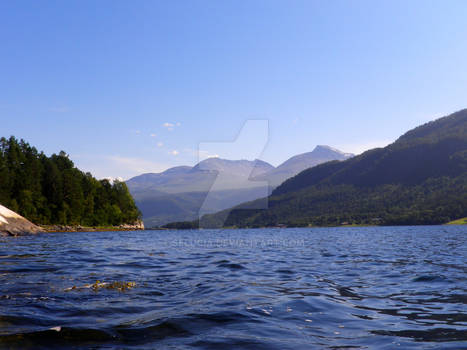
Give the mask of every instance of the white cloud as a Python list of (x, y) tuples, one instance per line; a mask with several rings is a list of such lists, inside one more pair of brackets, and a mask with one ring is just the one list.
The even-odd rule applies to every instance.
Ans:
[(174, 156), (177, 156), (179, 153), (179, 151), (175, 150), (173, 150), (168, 153)]
[(197, 151), (197, 155), (199, 159), (199, 160), (203, 160), (209, 158), (218, 158), (221, 156), (218, 154), (212, 153), (208, 151), (204, 150), (199, 150)]
[(155, 137), (158, 136), (154, 133), (151, 133), (150, 136), (151, 137)]
[(166, 122), (165, 123), (161, 125), (166, 128), (168, 128), (166, 129), (170, 131), (174, 130), (175, 127), (180, 127), (181, 125), (181, 123), (179, 122), (174, 123)]
[(122, 177), (118, 177), (114, 178), (110, 177), (106, 177), (102, 179), (107, 180), (112, 184), (116, 181), (121, 182), (125, 181), (124, 180)]
[(163, 147), (164, 143), (163, 145), (163, 142), (158, 142), (157, 145), (159, 147)]

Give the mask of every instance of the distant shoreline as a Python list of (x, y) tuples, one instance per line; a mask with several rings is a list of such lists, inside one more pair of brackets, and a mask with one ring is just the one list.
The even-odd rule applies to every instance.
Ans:
[(374, 227), (389, 227), (412, 226), (463, 226), (467, 225), (467, 218), (460, 219), (440, 224), (418, 224), (396, 225), (387, 225), (365, 224), (355, 224), (333, 225), (329, 225), (317, 226), (313, 225), (307, 226), (296, 226), (292, 225), (288, 226), (275, 226), (253, 227), (231, 227), (233, 226), (216, 228), (212, 227), (175, 227), (165, 228), (167, 227), (159, 228), (148, 228), (145, 230), (200, 230), (219, 229), (223, 230), (248, 229), (276, 229), (299, 228), (306, 228), (310, 229), (317, 228), (351, 228)]
[[(117, 231), (164, 230), (190, 230), (207, 229), (205, 228), (175, 228), (156, 227), (144, 228), (143, 225), (136, 224), (134, 225), (108, 226), (92, 226), (70, 225), (39, 225), (43, 232), (49, 233), (72, 232), (98, 232)], [(343, 224), (345, 225), (327, 226), (284, 226), (258, 227), (259, 228), (328, 228), (333, 227), (331, 228), (368, 227), (377, 227), (385, 225), (363, 224)], [(467, 225), (467, 218), (463, 218), (446, 223), (435, 225), (427, 225), (430, 226), (459, 225)], [(243, 229), (240, 227), (224, 227), (221, 229)], [(422, 225), (406, 225), (409, 226), (424, 226)], [(390, 225), (393, 226), (402, 226), (400, 225)], [(252, 229), (253, 227), (248, 228)]]
[(70, 225), (40, 225), (41, 230), (46, 233), (75, 232), (96, 232), (119, 231), (126, 231), (145, 230), (144, 226), (141, 224), (137, 224), (133, 225), (109, 226), (92, 226)]

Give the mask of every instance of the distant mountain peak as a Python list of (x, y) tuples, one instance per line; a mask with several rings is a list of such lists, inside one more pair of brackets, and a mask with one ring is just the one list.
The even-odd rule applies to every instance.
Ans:
[(345, 153), (335, 148), (325, 145), (317, 145), (313, 151), (299, 154), (290, 158), (286, 161), (277, 167), (279, 168), (293, 164), (297, 163), (302, 164), (311, 163), (306, 167), (314, 166), (316, 161), (326, 160), (343, 160), (355, 156), (351, 153)]
[(311, 152), (317, 152), (315, 153), (322, 152), (333, 152), (341, 155), (347, 158), (349, 157), (353, 157), (355, 155), (351, 153), (346, 153), (339, 150), (333, 147), (326, 145), (317, 145), (313, 151)]
[(277, 168), (269, 170), (268, 172), (257, 177), (258, 180), (264, 180), (269, 181), (270, 186), (274, 187), (277, 186), (284, 181), (289, 178), (296, 175), (306, 169), (328, 161), (339, 160), (345, 160), (355, 155), (350, 153), (346, 153), (326, 145), (319, 145), (315, 147), (313, 151), (296, 155), (290, 158), (281, 164)]
[(317, 145), (314, 150), (324, 149), (331, 150), (335, 152), (342, 153), (341, 151), (337, 149), (327, 145)]

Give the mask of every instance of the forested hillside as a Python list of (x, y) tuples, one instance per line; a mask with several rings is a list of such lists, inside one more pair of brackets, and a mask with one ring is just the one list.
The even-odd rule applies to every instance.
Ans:
[(65, 152), (61, 152), (48, 157), (24, 141), (19, 141), (13, 137), (0, 139), (0, 203), (37, 224), (83, 225), (88, 226), (117, 225), (136, 222), (140, 217), (140, 213), (134, 203), (125, 183), (116, 181), (112, 184), (107, 180), (97, 180), (89, 173), (85, 173), (76, 168)]
[[(462, 110), (451, 115), (426, 124), (409, 131), (392, 144), (384, 148), (373, 149), (353, 158), (340, 162), (329, 162), (306, 170), (277, 187), (268, 199), (268, 209), (247, 209), (258, 207), (256, 202), (245, 203), (230, 210), (203, 217), (201, 223), (202, 227), (231, 226), (242, 226), (256, 227), (283, 224), (291, 226), (357, 224), (381, 224), (390, 225), (413, 224), (439, 224), (467, 216), (467, 110)], [(197, 226), (198, 222), (169, 225), (173, 227)]]

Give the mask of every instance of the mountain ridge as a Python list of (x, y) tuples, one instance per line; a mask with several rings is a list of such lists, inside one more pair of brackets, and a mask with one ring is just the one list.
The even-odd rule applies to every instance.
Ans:
[[(187, 213), (187, 220), (195, 219), (197, 215), (222, 210), (248, 200), (253, 200), (269, 194), (280, 182), (297, 173), (303, 168), (334, 159), (345, 159), (351, 155), (330, 147), (321, 145), (316, 147), (313, 151), (301, 154), (290, 158), (276, 168), (263, 160), (231, 160), (214, 157), (203, 160), (194, 166), (180, 166), (168, 169), (160, 173), (146, 173), (127, 180), (127, 185), (137, 204), (143, 212), (143, 218), (147, 227), (157, 226), (170, 222), (170, 209), (173, 213), (172, 218), (179, 221), (181, 217), (180, 213)], [(279, 172), (274, 171), (279, 168)], [(206, 203), (205, 199), (210, 199)]]
[(275, 168), (268, 172), (257, 177), (256, 180), (268, 181), (271, 187), (275, 187), (281, 184), (282, 182), (291, 177), (306, 169), (331, 160), (344, 160), (355, 156), (351, 153), (345, 153), (329, 146), (322, 145), (318, 145), (310, 152), (302, 153), (294, 156), (285, 161)]
[[(319, 226), (338, 225), (342, 223), (399, 225), (404, 224), (436, 224), (448, 222), (453, 219), (467, 216), (467, 108), (442, 118), (435, 120), (408, 131), (391, 144), (383, 148), (372, 149), (352, 158), (340, 162), (334, 161), (312, 167), (288, 179), (275, 189), (269, 197), (245, 203), (215, 214), (205, 215), (199, 224), (203, 227), (216, 227), (223, 226), (250, 227), (273, 226), (280, 224), (299, 226), (315, 225)], [(252, 209), (258, 207), (258, 202), (267, 200), (269, 205), (268, 209)], [(197, 222), (183, 224), (189, 227), (197, 227)], [(174, 223), (167, 227), (178, 227)]]

